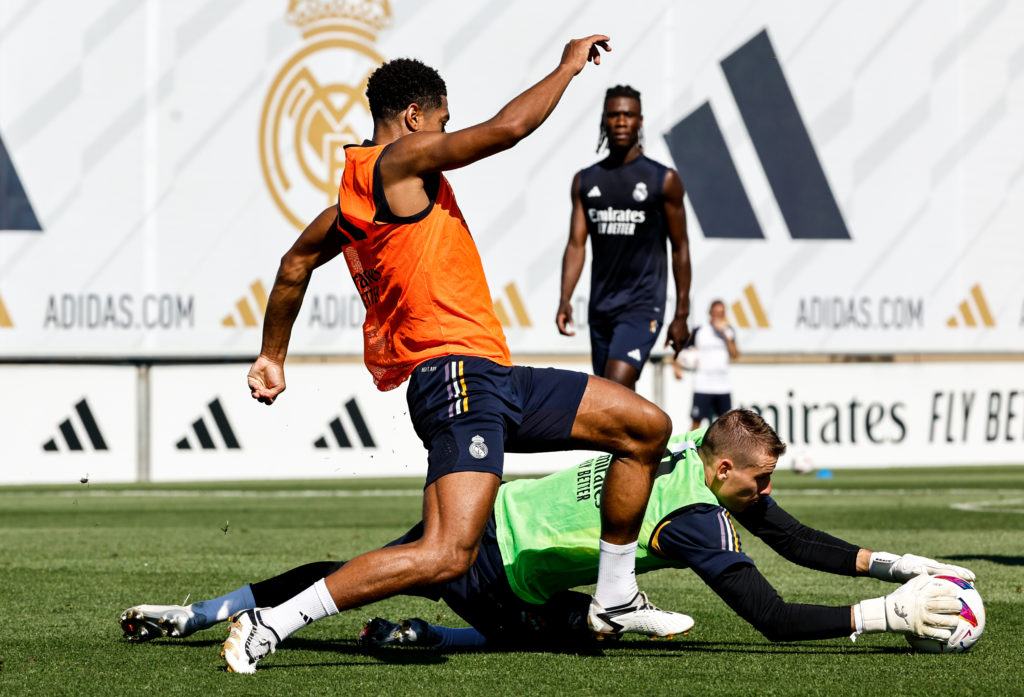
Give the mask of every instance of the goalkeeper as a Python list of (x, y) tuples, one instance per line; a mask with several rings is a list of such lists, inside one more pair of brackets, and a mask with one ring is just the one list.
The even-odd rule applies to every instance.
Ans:
[[(668, 567), (691, 568), (739, 615), (772, 641), (812, 640), (887, 631), (947, 640), (956, 624), (960, 603), (943, 584), (930, 584), (930, 575), (947, 574), (974, 581), (972, 571), (919, 556), (873, 552), (801, 524), (771, 498), (771, 475), (786, 446), (760, 416), (749, 410), (732, 410), (708, 427), (673, 438), (659, 470), (642, 526), (636, 564), (637, 573)], [(584, 646), (592, 637), (586, 622), (590, 596), (568, 590), (598, 580), (597, 530), (603, 477), (611, 456), (603, 455), (544, 478), (513, 481), (501, 486), (475, 562), (465, 576), (443, 584), (418, 588), (409, 593), (445, 602), (472, 627), (455, 630), (416, 619), (394, 623), (378, 618), (369, 622), (359, 640), (363, 645), (410, 644), (441, 647), (568, 648)], [(242, 587), (222, 597), (182, 606), (139, 605), (122, 612), (121, 627), (128, 638), (139, 642), (161, 636), (182, 637), (225, 620), (239, 612), (277, 605), (339, 568), (344, 562), (318, 562), (301, 566), (273, 578)], [(904, 584), (888, 595), (844, 607), (786, 603), (741, 549), (734, 520), (785, 558), (810, 569), (847, 576), (865, 576)], [(391, 545), (419, 538), (421, 524)]]

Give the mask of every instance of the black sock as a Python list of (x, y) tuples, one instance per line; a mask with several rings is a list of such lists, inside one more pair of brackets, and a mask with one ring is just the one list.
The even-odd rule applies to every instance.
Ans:
[(320, 561), (307, 564), (297, 567), (275, 577), (258, 582), (250, 584), (253, 596), (257, 607), (274, 607), (286, 601), (341, 568), (345, 562)]

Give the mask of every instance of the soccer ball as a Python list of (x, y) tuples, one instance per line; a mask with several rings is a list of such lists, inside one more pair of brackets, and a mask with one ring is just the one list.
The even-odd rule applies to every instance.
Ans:
[(956, 576), (934, 576), (933, 582), (949, 583), (957, 586), (957, 596), (963, 607), (958, 615), (959, 621), (948, 641), (944, 642), (933, 639), (907, 635), (907, 640), (916, 651), (928, 653), (961, 653), (971, 648), (982, 635), (985, 624), (985, 612), (981, 596), (972, 584)]
[(677, 359), (681, 367), (686, 371), (696, 371), (698, 364), (698, 353), (696, 349), (691, 347), (682, 350), (678, 355)]
[(791, 467), (794, 473), (799, 474), (808, 474), (814, 471), (815, 467), (813, 459), (807, 451), (795, 451), (791, 459)]

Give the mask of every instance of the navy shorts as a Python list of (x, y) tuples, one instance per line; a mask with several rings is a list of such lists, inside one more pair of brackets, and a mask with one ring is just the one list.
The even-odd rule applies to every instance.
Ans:
[(728, 393), (719, 394), (701, 393), (694, 393), (693, 398), (693, 405), (691, 413), (693, 420), (702, 420), (706, 418), (713, 421), (731, 409), (731, 395)]
[(593, 371), (595, 375), (604, 376), (607, 362), (612, 359), (625, 362), (641, 372), (657, 339), (661, 328), (662, 318), (639, 315), (626, 315), (613, 319), (590, 317), (590, 330)]
[(584, 373), (558, 369), (500, 365), (485, 358), (455, 355), (434, 358), (417, 365), (409, 381), (407, 399), (413, 426), (428, 451), (427, 485), (447, 474), (459, 471), (491, 472), (501, 478), (505, 452), (546, 452), (571, 449), (571, 431), (588, 379)]
[[(515, 595), (508, 582), (496, 535), (496, 523), (492, 514), (485, 528), (476, 560), (467, 573), (449, 582), (410, 589), (403, 592), (437, 601), (443, 600), (455, 613), (485, 636), (490, 647), (572, 650), (586, 649), (592, 645), (593, 635), (588, 626), (587, 619), (591, 597), (575, 591), (565, 591), (555, 595), (542, 605), (528, 603)], [(415, 541), (423, 535), (422, 521), (403, 536), (385, 546), (391, 546)]]

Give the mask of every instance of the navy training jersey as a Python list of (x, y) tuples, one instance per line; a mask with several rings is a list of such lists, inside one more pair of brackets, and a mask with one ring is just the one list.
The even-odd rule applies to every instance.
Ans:
[(623, 166), (609, 168), (600, 162), (580, 171), (579, 195), (584, 212), (593, 255), (589, 312), (591, 316), (612, 317), (628, 312), (663, 318), (666, 296), (667, 272), (667, 228), (665, 224), (663, 186), (668, 168), (642, 155)]
[(727, 569), (736, 564), (753, 565), (753, 561), (742, 550), (740, 539), (732, 522), (734, 517), (724, 507), (703, 503), (692, 504), (672, 513), (660, 522), (651, 538), (650, 547), (659, 556), (678, 562), (694, 571), (706, 582), (712, 581)]

